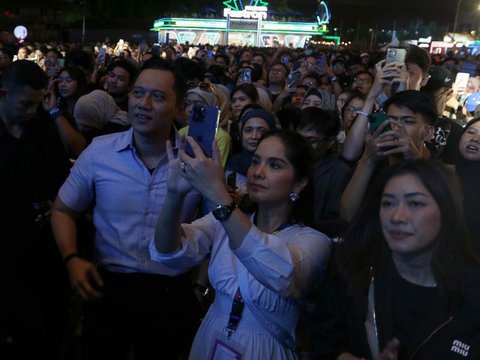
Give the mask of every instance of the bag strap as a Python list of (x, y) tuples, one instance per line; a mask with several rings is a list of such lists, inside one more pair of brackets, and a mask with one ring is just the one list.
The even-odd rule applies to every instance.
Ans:
[(249, 309), (254, 315), (262, 324), (265, 330), (273, 337), (284, 346), (289, 349), (294, 351), (296, 345), (294, 340), (290, 333), (284, 329), (275, 322), (267, 317), (264, 312), (259, 309), (254, 304), (247, 300), (245, 300), (245, 303)]

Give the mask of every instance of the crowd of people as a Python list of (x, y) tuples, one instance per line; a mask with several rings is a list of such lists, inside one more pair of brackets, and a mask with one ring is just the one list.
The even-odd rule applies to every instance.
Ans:
[[(480, 295), (475, 285), (480, 275), (480, 230), (477, 214), (480, 197), (480, 99), (476, 72), (463, 87), (454, 82), (456, 74), (476, 66), (476, 59), (452, 54), (433, 58), (423, 48), (405, 44), (405, 61), (386, 62), (384, 51), (366, 52), (322, 48), (310, 45), (303, 49), (214, 46), (130, 44), (122, 41), (91, 46), (65, 46), (57, 43), (19, 46), (0, 44), (0, 120), (1, 276), (6, 287), (0, 303), (0, 357), (7, 359), (199, 359), (383, 359), (480, 359)], [(219, 108), (218, 124), (210, 155), (188, 133), (197, 109)]]

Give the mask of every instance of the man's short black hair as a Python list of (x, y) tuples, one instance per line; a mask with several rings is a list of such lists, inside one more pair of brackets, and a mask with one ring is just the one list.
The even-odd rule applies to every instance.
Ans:
[(222, 58), (227, 66), (231, 65), (230, 64), (230, 60), (228, 56), (222, 53), (221, 53), (214, 55), (214, 60), (216, 60), (218, 58)]
[(263, 53), (259, 52), (255, 52), (253, 55), (253, 57), (257, 57), (258, 56), (262, 58), (264, 63), (265, 64), (267, 60), (266, 56)]
[(313, 131), (324, 135), (328, 138), (336, 137), (340, 130), (340, 123), (336, 117), (331, 113), (316, 107), (307, 107), (301, 111), (299, 121), (297, 125), (296, 130)]
[(321, 75), (314, 71), (312, 71), (307, 73), (302, 77), (302, 81), (306, 78), (312, 78), (316, 80), (317, 84), (320, 84), (321, 80)]
[(176, 98), (176, 103), (177, 105), (184, 101), (185, 96), (187, 88), (186, 84), (186, 80), (179, 68), (172, 63), (158, 57), (153, 57), (145, 62), (140, 69), (134, 82), (143, 71), (148, 70), (162, 70), (170, 72), (174, 75), (175, 81), (173, 88)]
[(288, 66), (281, 62), (276, 62), (272, 64), (271, 63), (270, 69), (274, 67), (272, 66), (279, 66), (283, 67), (284, 71), (285, 69), (285, 73), (287, 76), (290, 72), (289, 68), (288, 67)]
[(46, 88), (48, 82), (48, 78), (45, 72), (34, 62), (27, 60), (18, 60), (9, 65), (4, 72), (2, 76), (2, 82), (1, 87), (11, 91), (18, 90), (26, 86), (36, 90), (38, 90)]
[(191, 81), (203, 81), (206, 69), (202, 60), (196, 59), (195, 61), (184, 57), (175, 59), (175, 67), (180, 70), (184, 77), (186, 82)]
[(405, 62), (406, 64), (410, 63), (418, 65), (421, 69), (424, 75), (428, 74), (431, 64), (431, 60), (430, 56), (426, 50), (417, 46), (413, 45), (408, 45), (406, 48), (407, 52), (405, 58)]
[(420, 114), (423, 118), (429, 125), (434, 126), (436, 122), (438, 117), (436, 104), (433, 98), (429, 95), (424, 92), (413, 90), (408, 90), (406, 91), (398, 92), (388, 99), (384, 104), (384, 110), (388, 113), (388, 108), (392, 105), (399, 107), (403, 107), (408, 109), (415, 114)]
[(360, 71), (356, 72), (354, 76), (355, 78), (360, 75), (362, 74), (366, 74), (367, 75), (371, 78), (372, 82), (373, 83), (375, 79), (374, 75), (369, 71), (365, 70)]
[(74, 48), (66, 55), (65, 62), (65, 66), (70, 66), (79, 67), (83, 69), (87, 73), (93, 70), (94, 64), (94, 60), (92, 54), (91, 54), (84, 50), (79, 48)]
[(136, 75), (138, 71), (137, 67), (131, 62), (127, 60), (123, 59), (115, 59), (115, 60), (111, 62), (107, 68), (107, 73), (111, 71), (113, 71), (114, 68), (119, 67), (125, 70), (130, 76), (129, 81), (129, 83), (131, 86), (136, 78)]

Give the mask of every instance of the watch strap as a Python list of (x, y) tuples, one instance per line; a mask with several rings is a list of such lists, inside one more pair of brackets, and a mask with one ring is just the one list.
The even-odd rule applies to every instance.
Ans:
[(220, 221), (224, 221), (228, 219), (232, 213), (237, 207), (236, 203), (233, 200), (230, 204), (226, 205), (218, 205), (212, 212), (213, 215), (216, 219)]
[(49, 112), (49, 114), (52, 120), (56, 120), (56, 119), (60, 114), (61, 116), (61, 110), (57, 107), (52, 108)]

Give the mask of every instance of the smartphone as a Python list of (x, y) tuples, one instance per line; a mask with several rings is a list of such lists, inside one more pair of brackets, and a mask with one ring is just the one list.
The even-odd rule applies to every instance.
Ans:
[(317, 59), (317, 66), (319, 69), (323, 69), (326, 65), (326, 57), (324, 55), (320, 55)]
[(207, 53), (207, 57), (210, 59), (214, 58), (213, 57), (213, 51), (212, 50), (208, 50)]
[[(370, 132), (372, 133), (376, 132), (376, 131), (388, 118), (386, 113), (382, 111), (378, 111), (372, 113), (368, 115), (368, 127)], [(389, 124), (383, 131), (383, 132), (388, 131), (385, 129), (389, 128), (391, 129), (391, 127)]]
[(406, 49), (400, 48), (388, 48), (387, 51), (386, 59), (385, 64), (388, 64), (394, 62), (396, 62), (405, 63)]
[[(376, 111), (378, 112), (371, 113), (368, 117), (368, 124), (370, 133), (374, 133), (388, 118), (386, 113), (382, 111)], [(394, 149), (397, 146), (383, 146), (379, 149), (384, 152)], [(382, 131), (382, 133), (392, 130), (391, 124), (388, 124)]]
[(98, 63), (101, 64), (105, 64), (106, 58), (106, 45), (103, 45), (99, 50), (98, 59)]
[(250, 68), (244, 68), (242, 69), (241, 78), (242, 82), (247, 83), (252, 83), (252, 69)]
[(236, 189), (236, 172), (232, 172), (227, 176), (226, 183), (228, 187), (232, 189)]
[(457, 89), (462, 88), (466, 88), (467, 86), (470, 75), (469, 73), (464, 72), (460, 72), (456, 74), (455, 85)]
[(300, 71), (293, 71), (288, 75), (287, 82), (287, 88), (291, 88), (289, 89), (296, 88), (300, 83), (301, 75)]
[(300, 67), (300, 63), (299, 61), (295, 61), (292, 66), (292, 67), (291, 71), (293, 72), (298, 70)]
[[(212, 157), (212, 146), (217, 130), (219, 121), (220, 113), (219, 109), (215, 106), (200, 106), (198, 105), (193, 107), (192, 113), (189, 119), (189, 125), (188, 136), (191, 136), (200, 146), (207, 157)], [(193, 150), (187, 141), (185, 151), (190, 157), (195, 157)]]

